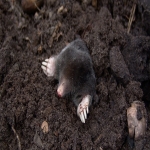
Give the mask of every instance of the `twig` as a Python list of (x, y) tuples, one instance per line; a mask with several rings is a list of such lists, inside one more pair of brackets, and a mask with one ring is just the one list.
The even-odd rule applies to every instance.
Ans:
[(20, 139), (16, 131), (12, 125), (12, 129), (14, 133), (16, 136), (18, 143), (18, 149), (21, 150), (21, 144)]
[(35, 6), (38, 10), (40, 13), (41, 11), (39, 7), (38, 7), (35, 1), (33, 1), (33, 2)]
[(128, 25), (127, 33), (129, 33), (131, 28), (131, 27), (134, 17), (136, 6), (136, 4), (133, 4), (131, 11), (129, 20)]

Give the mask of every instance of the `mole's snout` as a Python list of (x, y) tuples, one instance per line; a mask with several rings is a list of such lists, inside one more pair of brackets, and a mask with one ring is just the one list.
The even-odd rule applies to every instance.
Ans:
[(62, 93), (61, 93), (60, 89), (57, 89), (57, 95), (61, 98), (62, 97)]
[(65, 91), (64, 87), (65, 89), (64, 84), (65, 83), (61, 83), (58, 87), (57, 90), (57, 94), (59, 97), (63, 97), (64, 95), (64, 89)]

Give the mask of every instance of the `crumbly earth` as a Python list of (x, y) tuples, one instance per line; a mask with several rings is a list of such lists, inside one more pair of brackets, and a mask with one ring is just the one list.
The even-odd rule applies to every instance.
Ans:
[[(44, 5), (37, 14), (30, 15), (23, 13), (19, 2), (15, 2), (6, 0), (1, 0), (0, 3), (0, 144), (1, 150), (11, 149), (12, 150), (18, 149), (18, 141), (12, 129), (13, 126), (20, 139), (21, 148), (25, 150), (54, 150), (59, 149), (64, 150), (68, 149), (79, 150), (118, 150), (122, 149), (125, 150), (129, 149), (127, 140), (128, 134), (126, 110), (134, 100), (144, 101), (147, 109), (147, 116), (150, 116), (150, 96), (149, 92), (150, 86), (150, 38), (147, 25), (142, 17), (141, 5), (137, 4), (135, 14), (129, 35), (127, 33), (128, 21), (134, 1), (107, 1), (103, 0), (99, 1), (96, 7), (93, 7), (90, 0), (85, 1), (79, 0), (66, 0), (50, 1), (46, 0)], [(57, 98), (56, 92), (58, 82), (46, 76), (41, 69), (41, 62), (52, 55), (58, 54), (67, 43), (72, 41), (80, 36), (86, 43), (91, 55), (97, 80), (97, 84), (96, 89), (97, 97), (90, 108), (90, 113), (84, 125), (77, 116), (76, 108), (71, 100)], [(145, 137), (134, 143), (138, 149), (150, 150), (150, 122), (148, 117), (147, 121), (148, 125)], [(43, 133), (41, 126), (45, 120), (48, 124), (48, 133)], [(62, 6), (64, 6), (63, 10), (58, 9)]]

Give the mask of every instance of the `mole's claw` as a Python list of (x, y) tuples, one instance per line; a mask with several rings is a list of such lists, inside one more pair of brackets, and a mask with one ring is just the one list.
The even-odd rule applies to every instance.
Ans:
[(45, 62), (48, 62), (49, 60), (50, 59), (45, 59)]
[(47, 66), (47, 62), (42, 62), (43, 67), (44, 66)]
[(85, 123), (85, 119), (83, 113), (84, 112), (81, 112), (80, 117), (81, 121), (84, 123)]
[(86, 109), (83, 110), (85, 119), (87, 119)]
[(46, 67), (42, 65), (41, 68), (46, 71)]
[(82, 100), (80, 104), (79, 104), (77, 109), (77, 113), (83, 123), (85, 123), (85, 119), (87, 119), (87, 113), (89, 112), (88, 109), (90, 103), (91, 97), (90, 95), (86, 95)]
[(48, 59), (44, 59), (46, 60), (42, 62), (42, 66), (41, 66), (44, 72), (47, 76), (54, 76), (55, 70), (55, 65), (56, 57), (51, 57)]

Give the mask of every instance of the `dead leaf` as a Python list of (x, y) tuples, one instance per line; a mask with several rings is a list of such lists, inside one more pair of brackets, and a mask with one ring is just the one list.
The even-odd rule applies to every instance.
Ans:
[(61, 23), (59, 22), (58, 21), (57, 25), (56, 25), (50, 40), (49, 45), (50, 49), (52, 46), (54, 41), (57, 41), (60, 36), (62, 36), (62, 35), (61, 31), (59, 34), (59, 30), (61, 26)]
[(58, 14), (66, 14), (67, 12), (67, 8), (64, 8), (64, 6), (62, 6), (58, 8), (57, 13)]
[(48, 123), (45, 121), (44, 121), (41, 126), (41, 130), (42, 129), (44, 134), (48, 133)]
[(61, 31), (60, 33), (58, 33), (56, 37), (56, 40), (57, 42), (59, 38), (63, 35)]
[(64, 7), (65, 6), (62, 6), (58, 8), (57, 14), (59, 14), (63, 11)]
[(29, 37), (25, 37), (24, 40), (29, 41), (27, 42), (31, 43), (31, 39), (30, 41)]

